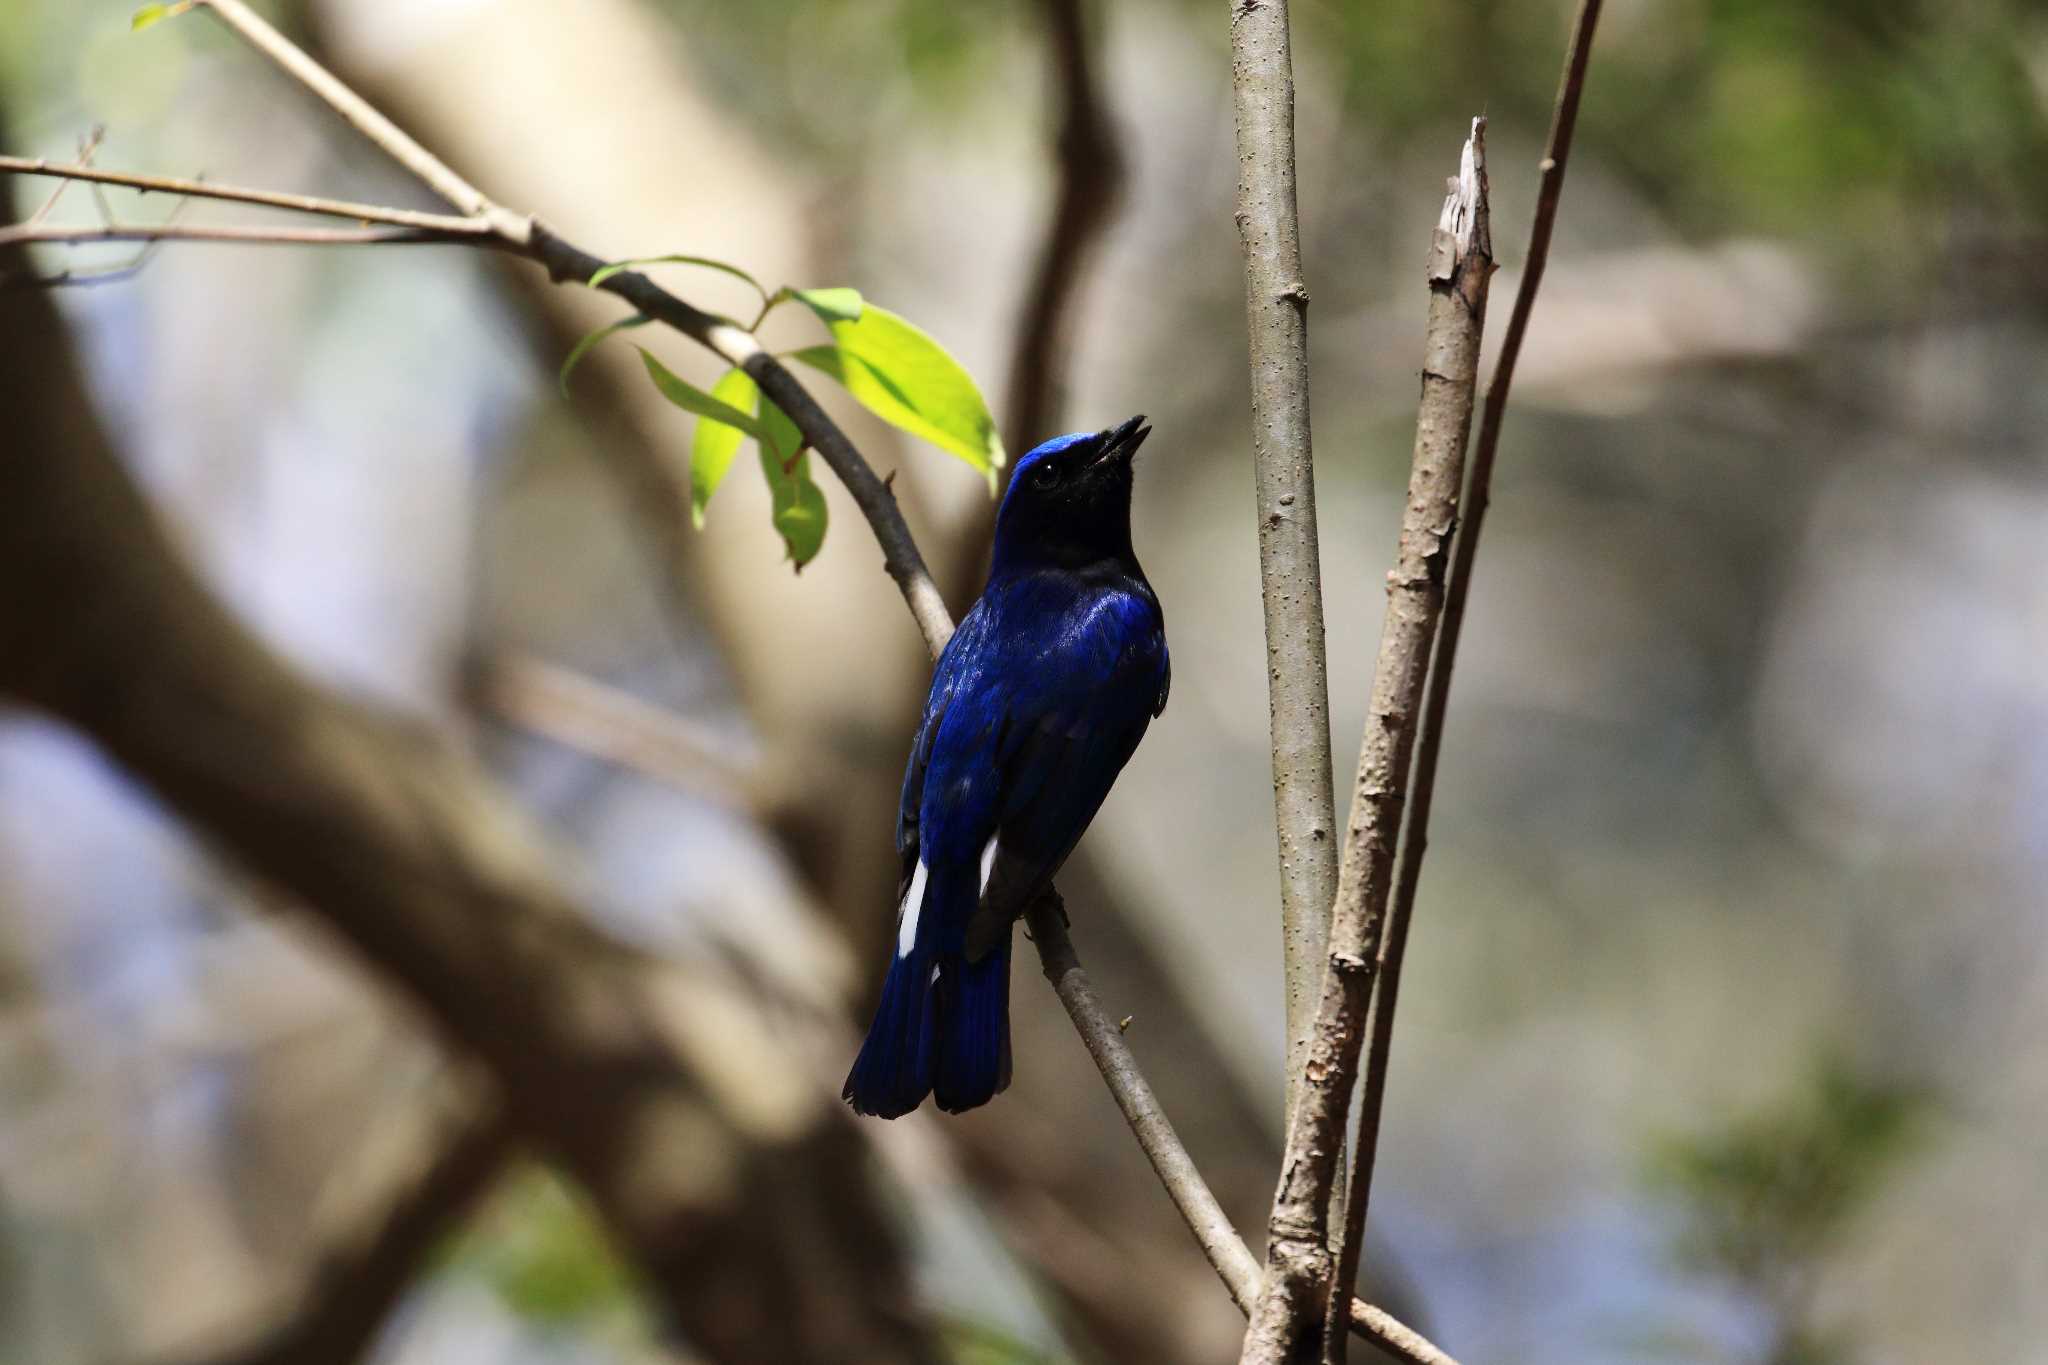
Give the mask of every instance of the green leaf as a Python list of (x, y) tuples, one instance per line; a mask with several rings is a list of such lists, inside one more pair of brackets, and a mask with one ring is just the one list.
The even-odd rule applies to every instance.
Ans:
[[(823, 494), (811, 477), (808, 454), (795, 424), (774, 404), (761, 400), (754, 379), (738, 368), (728, 371), (703, 399), (745, 417), (746, 426), (703, 412), (693, 439), (690, 480), (693, 525), (701, 529), (709, 499), (728, 474), (743, 438), (751, 434), (757, 441), (762, 469), (771, 491), (772, 520), (799, 572), (819, 552), (826, 532), (827, 512)], [(758, 418), (752, 415), (758, 404), (761, 409)]]
[(195, 0), (177, 0), (177, 3), (154, 3), (141, 6), (134, 13), (131, 20), (131, 32), (139, 32), (163, 20), (179, 16), (193, 7)]
[(828, 325), (841, 322), (855, 322), (862, 316), (865, 305), (859, 290), (848, 287), (826, 287), (810, 289), (787, 288), (782, 292), (806, 304)]
[[(828, 512), (822, 491), (810, 476), (810, 453), (793, 444), (793, 455), (786, 460), (778, 454), (773, 438), (760, 444), (761, 465), (771, 489), (774, 523), (798, 572), (820, 551), (827, 530)], [(793, 423), (771, 402), (766, 402), (762, 421), (767, 430), (783, 430), (791, 440), (801, 443)]]
[(791, 465), (807, 444), (794, 422), (773, 401), (767, 401), (760, 415), (763, 428), (778, 457), (786, 467)]
[(744, 281), (767, 301), (768, 293), (751, 274), (732, 264), (711, 258), (684, 254), (672, 254), (653, 257), (629, 259), (609, 264), (593, 274), (586, 284), (594, 288), (601, 286), (603, 282), (624, 271), (657, 264), (681, 264), (694, 265), (720, 271)]
[(889, 423), (954, 454), (984, 474), (994, 492), (996, 470), (1005, 462), (1003, 447), (986, 404), (970, 376), (937, 341), (910, 322), (871, 302), (866, 302), (856, 320), (830, 323), (837, 347), (814, 347), (796, 352), (792, 357), (836, 378), (864, 406)]
[[(690, 469), (691, 511), (693, 526), (699, 530), (703, 527), (709, 501), (728, 473), (746, 433), (739, 428), (721, 421), (705, 419), (698, 422), (694, 436)], [(754, 381), (743, 370), (735, 368), (727, 372), (712, 389), (710, 396), (739, 410), (752, 412), (756, 405), (758, 391)]]
[(645, 349), (636, 347), (641, 353), (648, 373), (662, 395), (675, 405), (696, 415), (729, 425), (759, 439), (763, 436), (763, 429), (754, 416), (687, 383), (671, 372)]
[(635, 314), (625, 319), (600, 327), (587, 334), (578, 341), (565, 359), (558, 373), (558, 386), (564, 398), (568, 397), (568, 382), (571, 373), (593, 347), (617, 331), (646, 324), (653, 319), (643, 314)]

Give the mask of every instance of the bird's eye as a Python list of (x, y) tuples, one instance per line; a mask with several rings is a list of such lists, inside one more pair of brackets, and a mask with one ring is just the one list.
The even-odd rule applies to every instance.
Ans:
[(1048, 489), (1057, 485), (1061, 477), (1061, 471), (1049, 461), (1042, 461), (1033, 470), (1032, 481), (1035, 488)]

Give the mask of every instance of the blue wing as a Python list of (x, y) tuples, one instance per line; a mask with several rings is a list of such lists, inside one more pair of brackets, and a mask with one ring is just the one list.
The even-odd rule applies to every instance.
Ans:
[(906, 780), (898, 837), (909, 872), (921, 848), (925, 859), (971, 859), (980, 875), (981, 896), (949, 917), (947, 945), (977, 961), (1046, 885), (1077, 843), (1167, 696), (1169, 667), (1159, 609), (1148, 588), (1123, 578), (1079, 583), (1071, 574), (1047, 573), (1020, 578), (983, 599), (942, 661)]

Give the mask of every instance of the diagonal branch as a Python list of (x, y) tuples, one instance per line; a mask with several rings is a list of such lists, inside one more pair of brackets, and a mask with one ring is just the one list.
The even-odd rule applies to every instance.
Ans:
[(1269, 1222), (1266, 1275), (1240, 1358), (1246, 1365), (1320, 1357), (1335, 1270), (1329, 1221), (1380, 932), (1389, 893), (1395, 838), (1431, 646), (1441, 609), (1447, 541), (1455, 516), (1476, 389), (1478, 355), (1492, 260), (1487, 207), (1482, 119), (1475, 119), (1433, 239), (1427, 273), (1430, 298), (1415, 446), (1396, 564), (1392, 574), (1330, 930), (1329, 954), (1311, 1042)]
[(183, 241), (261, 245), (312, 246), (439, 244), (457, 241), (494, 245), (492, 239), (468, 232), (456, 234), (420, 228), (378, 227), (354, 228), (303, 228), (238, 225), (209, 226), (203, 225), (114, 223), (99, 227), (32, 225), (0, 228), (0, 246), (37, 243), (72, 245), (123, 242)]
[[(490, 236), (492, 228), (479, 218), (425, 212), (216, 183), (203, 180), (111, 171), (80, 163), (57, 163), (42, 159), (0, 155), (0, 172), (60, 178), (65, 181), (112, 185), (142, 192), (243, 203), (362, 222), (425, 229), (458, 236)], [(30, 226), (37, 224), (47, 210), (48, 205), (27, 221)]]
[[(1404, 954), (1423, 864), (1451, 680), (1483, 522), (1505, 406), (1529, 317), (1545, 268), (1601, 0), (1582, 0), (1568, 48), (1541, 170), (1541, 181), (1524, 268), (1483, 408), (1458, 529), (1455, 534), (1443, 616), (1418, 733), (1402, 859), (1379, 958), (1379, 976), (1372, 1014), (1366, 1081), (1347, 1219), (1348, 1228), (1361, 1229), (1366, 1218), (1391, 1048), (1391, 1038)], [(1355, 1259), (1336, 1283), (1349, 1286), (1355, 1277)]]
[(1302, 277), (1296, 197), (1291, 61), (1286, 0), (1232, 5), (1233, 84), (1240, 174), (1236, 215), (1244, 257), (1251, 384), (1253, 455), (1269, 686), (1270, 726), (1281, 897), (1287, 1036), (1287, 1113), (1294, 1113), (1321, 973), (1337, 871), (1327, 672), (1310, 431), (1307, 324), (1308, 292)]
[[(1240, 1310), (1249, 1314), (1260, 1296), (1260, 1267), (1229, 1220), (1157, 1102), (1119, 1027), (1102, 1005), (1079, 962), (1067, 932), (1064, 908), (1055, 893), (1033, 903), (1026, 920), (1041, 960), (1042, 971), (1055, 990), (1160, 1181)], [(1420, 1334), (1374, 1306), (1350, 1298), (1349, 1330), (1413, 1365), (1457, 1365), (1453, 1359)]]
[(521, 230), (510, 214), (502, 209), (250, 8), (243, 0), (197, 0), (250, 45), (341, 115), (352, 127), (466, 216), (486, 220), (493, 230), (515, 238)]
[[(78, 166), (82, 168), (89, 166), (105, 136), (105, 128), (96, 124), (80, 141), (78, 153), (79, 159)], [(32, 225), (42, 222), (56, 206), (72, 182), (64, 179), (52, 191), (45, 200), (25, 221)]]

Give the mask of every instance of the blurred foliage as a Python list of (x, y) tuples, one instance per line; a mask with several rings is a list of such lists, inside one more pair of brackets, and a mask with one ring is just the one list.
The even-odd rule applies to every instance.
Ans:
[[(2035, 0), (1823, 0), (1795, 7), (1754, 0), (1623, 1), (1607, 5), (1579, 136), (1585, 158), (1602, 161), (1687, 233), (1786, 232), (1837, 237), (1856, 253), (1932, 260), (1945, 241), (1911, 236), (1911, 211), (1963, 199), (1989, 222), (2048, 217), (2048, 16)], [(704, 81), (747, 110), (750, 124), (829, 158), (895, 138), (904, 123), (987, 96), (1004, 50), (1032, 20), (1029, 8), (921, 0), (767, 0), (750, 6), (668, 0)], [(1305, 73), (1336, 66), (1343, 116), (1368, 148), (1406, 144), (1429, 130), (1457, 129), (1474, 110), (1492, 114), (1496, 132), (1534, 146), (1546, 127), (1573, 4), (1481, 0), (1465, 5), (1364, 5), (1315, 0), (1294, 5), (1297, 55)], [(1227, 80), (1227, 36), (1209, 0), (1175, 0), (1161, 7), (1213, 53), (1219, 90)], [(903, 74), (898, 101), (877, 98)]]
[(1658, 1140), (1647, 1173), (1653, 1190), (1676, 1203), (1684, 1222), (1675, 1247), (1685, 1266), (1729, 1283), (1770, 1316), (1774, 1340), (1766, 1359), (1773, 1365), (1827, 1365), (1852, 1359), (1852, 1342), (1843, 1335), (1823, 1331), (1808, 1321), (1813, 1282), (1827, 1255), (1838, 1247), (1856, 1217), (1874, 1202), (1924, 1136), (1931, 1101), (1917, 1088), (1861, 1077), (1838, 1056), (1820, 1061), (1807, 1082), (1772, 1106), (1709, 1131)]
[(950, 1357), (956, 1365), (1066, 1365), (1068, 1357), (1051, 1354), (988, 1323), (978, 1320), (956, 1317), (945, 1320), (942, 1326), (943, 1339)]
[(711, 0), (665, 0), (690, 45), (689, 53), (706, 88), (747, 113), (750, 126), (785, 142), (789, 149), (836, 155), (870, 138), (883, 137), (904, 119), (962, 105), (984, 88), (1029, 19), (1029, 8), (983, 0), (759, 0), (743, 6)]
[(490, 1287), (510, 1309), (528, 1320), (542, 1325), (585, 1328), (606, 1323), (646, 1329), (635, 1277), (613, 1248), (583, 1197), (549, 1168), (531, 1164), (512, 1174), (466, 1227), (451, 1240), (442, 1257), (446, 1273), (474, 1277)]

